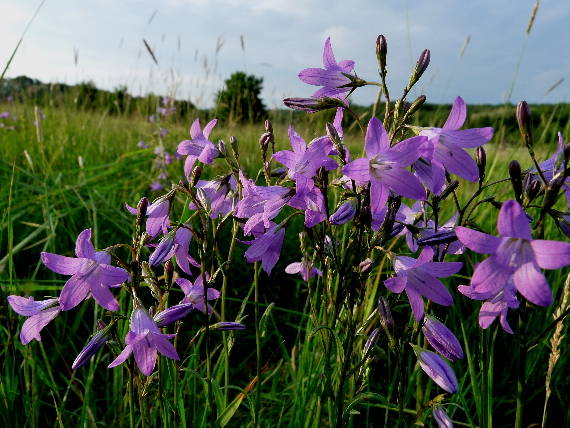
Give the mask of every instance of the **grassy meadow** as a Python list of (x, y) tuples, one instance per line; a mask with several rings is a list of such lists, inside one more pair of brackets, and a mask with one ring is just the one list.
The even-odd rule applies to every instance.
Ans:
[[(22, 347), (18, 336), (23, 320), (7, 306), (6, 295), (34, 295), (36, 299), (56, 295), (67, 278), (49, 271), (40, 261), (40, 251), (72, 255), (75, 238), (84, 228), (92, 228), (96, 249), (132, 240), (135, 218), (124, 209), (124, 203), (135, 205), (142, 196), (159, 196), (148, 187), (159, 173), (153, 151), (158, 145), (173, 154), (179, 142), (188, 138), (188, 128), (194, 117), (212, 118), (208, 111), (190, 111), (187, 115), (152, 124), (143, 113), (118, 114), (110, 109), (81, 109), (71, 102), (56, 106), (44, 105), (38, 111), (33, 99), (0, 104), (0, 112), (7, 111), (17, 119), (5, 119), (0, 131), (0, 336), (0, 425), (7, 427), (58, 427), (187, 426), (252, 426), (256, 377), (252, 266), (244, 262), (244, 245), (236, 244), (227, 299), (226, 321), (242, 319), (247, 328), (243, 331), (211, 334), (212, 388), (216, 411), (215, 425), (205, 407), (204, 337), (201, 331), (203, 316), (192, 314), (182, 324), (176, 347), (186, 358), (178, 362), (162, 358), (152, 379), (135, 386), (145, 392), (134, 398), (133, 385), (127, 382), (127, 370), (136, 370), (132, 360), (122, 369), (106, 369), (123, 346), (115, 342), (105, 346), (88, 365), (74, 372), (70, 366), (92, 332), (97, 318), (103, 311), (90, 300), (69, 312), (62, 313), (42, 331), (42, 340)], [(341, 360), (321, 329), (328, 315), (312, 301), (319, 298), (319, 280), (307, 283), (283, 270), (300, 256), (297, 234), (304, 226), (299, 218), (288, 229), (281, 257), (271, 276), (260, 275), (262, 377), (260, 427), (326, 427), (334, 406), (333, 398), (315, 400), (314, 389), (324, 388), (317, 374), (336, 370)], [(568, 268), (546, 274), (555, 296), (554, 304), (546, 309), (528, 305), (528, 323), (519, 327), (511, 313), (511, 324), (521, 335), (510, 336), (496, 325), (481, 331), (477, 319), (480, 303), (464, 298), (454, 289), (471, 274), (464, 271), (447, 282), (456, 302), (453, 310), (441, 312), (464, 346), (466, 358), (453, 365), (460, 384), (460, 392), (449, 398), (448, 412), (458, 427), (488, 426), (510, 427), (514, 420), (516, 384), (514, 350), (522, 340), (536, 339), (527, 356), (526, 426), (540, 426), (543, 414), (547, 368), (551, 357), (550, 331), (542, 336), (565, 297), (569, 306), (570, 285), (565, 283)], [(364, 393), (347, 405), (349, 427), (389, 426), (397, 413), (398, 385), (389, 382), (397, 364), (386, 350), (391, 345), (386, 337), (380, 337), (373, 360), (360, 368), (369, 378), (363, 385), (347, 384), (348, 392), (363, 388)], [(532, 164), (520, 139), (513, 106), (470, 106), (467, 127), (494, 126), (496, 135), (487, 146), (488, 180), (507, 177), (508, 162), (518, 158), (525, 170)], [(402, 367), (410, 373), (403, 398), (407, 425), (435, 426), (426, 402), (441, 392), (421, 371), (412, 372), (415, 362), (412, 352)], [(544, 160), (556, 150), (558, 130), (570, 137), (570, 105), (533, 105), (537, 157)], [(569, 348), (565, 339), (559, 347), (559, 359), (548, 382), (552, 391), (548, 404), (548, 426), (559, 427), (570, 425), (570, 414), (566, 401), (570, 395)], [(258, 138), (264, 132), (263, 124), (219, 123), (212, 135), (212, 141), (237, 136), (242, 166), (250, 177), (257, 176), (261, 162)], [(310, 115), (279, 111), (271, 112), (278, 150), (288, 149), (287, 127), (291, 122), (306, 140), (325, 134), (324, 122), (333, 120), (331, 111)], [(372, 313), (380, 293), (386, 296), (381, 266), (363, 291), (362, 320)], [(423, 126), (442, 126), (450, 107), (427, 105), (413, 120)], [(483, 230), (494, 233), (497, 209), (484, 203), (471, 214)], [(347, 117), (344, 123), (345, 138), (354, 159), (362, 152), (362, 138), (354, 121)], [(481, 196), (502, 200), (513, 197), (508, 181)], [(165, 168), (174, 183), (183, 177), (182, 162), (176, 159)], [(352, 346), (361, 353), (371, 327), (366, 322)], [(203, 171), (207, 179), (226, 170), (220, 158)], [(547, 239), (563, 239), (551, 221), (546, 232)], [(390, 296), (395, 314), (405, 302), (401, 296)], [(358, 108), (363, 121), (368, 122), (370, 109)], [(476, 187), (460, 179), (460, 190)], [(171, 218), (182, 218), (184, 212), (175, 212)], [(126, 301), (126, 293), (121, 291), (119, 302)], [(231, 355), (222, 345), (228, 339)], [(150, 148), (136, 146), (143, 139)], [(169, 131), (160, 137), (160, 127)], [(328, 397), (325, 389), (318, 396)]]

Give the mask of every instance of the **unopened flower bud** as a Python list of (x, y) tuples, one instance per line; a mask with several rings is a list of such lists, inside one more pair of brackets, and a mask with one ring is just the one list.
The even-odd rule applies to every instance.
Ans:
[(346, 223), (352, 220), (356, 213), (356, 204), (354, 200), (349, 200), (342, 204), (329, 218), (329, 223), (333, 225), (341, 225)]
[(458, 239), (454, 231), (442, 230), (444, 231), (437, 232), (427, 237), (418, 239), (417, 244), (421, 246), (431, 246), (444, 244), (454, 242)]
[(217, 149), (220, 153), (221, 157), (226, 157), (227, 153), (227, 150), (225, 142), (222, 140), (220, 140), (217, 145)]
[(172, 256), (172, 254), (175, 242), (175, 235), (171, 232), (162, 239), (149, 258), (149, 266), (156, 266)]
[(373, 348), (378, 340), (378, 336), (381, 329), (377, 328), (372, 331), (367, 340), (364, 346), (364, 355), (368, 354), (371, 348)]
[(438, 385), (447, 392), (452, 393), (456, 393), (458, 390), (458, 384), (457, 379), (452, 369), (440, 356), (433, 352), (424, 350), (414, 345), (412, 345), (418, 358), (418, 362), (423, 371)]
[(421, 54), (411, 75), (407, 86), (405, 91), (409, 91), (418, 81), (421, 77), (427, 68), (429, 64), (430, 60), (430, 51), (426, 48)]
[(261, 146), (262, 150), (266, 151), (269, 144), (271, 140), (272, 136), (272, 134), (268, 132), (262, 134), (259, 140), (259, 145)]
[(539, 195), (542, 190), (542, 183), (535, 175), (531, 173), (527, 173), (523, 181), (523, 189), (527, 204), (531, 202)]
[(202, 167), (198, 165), (193, 168), (191, 175), (190, 186), (191, 188), (195, 187), (199, 180), (201, 176), (202, 172)]
[(522, 194), (522, 187), (521, 168), (519, 162), (516, 160), (512, 160), (509, 165), (508, 170), (516, 200), (520, 203)]
[(437, 406), (433, 408), (432, 414), (434, 418), (438, 425), (438, 428), (453, 428), (453, 423), (451, 419), (443, 409), (442, 407), (438, 406)]
[(359, 269), (361, 273), (363, 273), (367, 271), (372, 267), (373, 263), (373, 262), (370, 258), (366, 258), (366, 259), (359, 263)]
[(482, 183), (484, 181), (486, 169), (486, 152), (482, 146), (478, 146), (476, 150), (476, 161), (479, 173), (479, 183)]
[(231, 136), (230, 139), (230, 145), (237, 160), (239, 158), (239, 154), (238, 141), (236, 137), (235, 136)]
[(384, 328), (390, 328), (396, 326), (392, 316), (390, 307), (387, 299), (383, 296), (380, 296), (378, 303), (378, 311), (381, 323)]
[(136, 220), (137, 226), (142, 227), (142, 223), (143, 224), (146, 217), (147, 210), (149, 202), (147, 198), (143, 197), (139, 202), (137, 206), (137, 216)]
[(420, 96), (416, 98), (412, 104), (409, 107), (406, 113), (406, 117), (410, 117), (412, 115), (422, 107), (427, 99), (425, 95), (420, 95)]
[(340, 100), (335, 98), (329, 97), (325, 97), (323, 98), (288, 98), (283, 100), (284, 104), (288, 107), (293, 109), (298, 110), (309, 112), (313, 112), (326, 110), (334, 108), (343, 107), (347, 106)]
[(172, 284), (173, 275), (174, 271), (174, 265), (171, 260), (167, 260), (164, 265), (164, 270), (165, 282), (167, 289), (168, 287), (169, 289)]
[(387, 61), (386, 63), (387, 56), (387, 43), (386, 39), (384, 35), (378, 35), (376, 43), (376, 53), (379, 66), (380, 73), (385, 76), (387, 71), (386, 70)]
[(463, 358), (464, 354), (460, 344), (453, 332), (442, 323), (435, 318), (426, 314), (422, 328), (424, 335), (431, 346), (439, 353), (451, 361), (455, 361)]
[(87, 363), (103, 346), (109, 338), (109, 332), (111, 324), (103, 329), (99, 331), (94, 335), (92, 337), (86, 345), (78, 355), (74, 361), (72, 365), (72, 369), (76, 370)]
[(273, 131), (272, 122), (268, 119), (267, 118), (264, 122), (264, 126), (266, 131), (269, 133), (273, 133)]
[(285, 175), (287, 171), (286, 168), (282, 167), (278, 167), (271, 170), (271, 177), (281, 177)]
[(531, 146), (533, 142), (532, 137), (532, 119), (530, 109), (526, 101), (522, 101), (517, 104), (516, 111), (516, 116), (519, 127), (520, 132), (524, 142), (527, 146)]
[(217, 323), (209, 326), (209, 329), (214, 330), (228, 331), (229, 330), (243, 330), (247, 327), (243, 324), (238, 322), (219, 322)]
[(194, 308), (194, 304), (190, 303), (185, 303), (170, 307), (156, 314), (153, 318), (159, 328), (166, 326), (187, 316)]

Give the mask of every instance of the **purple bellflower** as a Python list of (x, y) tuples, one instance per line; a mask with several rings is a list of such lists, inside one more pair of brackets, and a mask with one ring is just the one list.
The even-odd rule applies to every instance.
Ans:
[(414, 165), (416, 173), (422, 182), (435, 194), (441, 193), (445, 180), (445, 168), (451, 173), (459, 176), (469, 181), (477, 181), (479, 177), (479, 171), (476, 163), (464, 149), (478, 147), (489, 141), (493, 136), (494, 128), (476, 128), (460, 130), (465, 122), (467, 115), (467, 106), (461, 97), (457, 97), (446, 121), (442, 128), (431, 128), (422, 130), (419, 134), (428, 137), (422, 148), (422, 157)]
[(285, 234), (285, 228), (279, 224), (272, 223), (271, 227), (251, 241), (242, 241), (246, 244), (251, 246), (245, 252), (245, 259), (250, 263), (257, 261), (261, 261), (263, 269), (269, 274), (277, 262), (279, 258)]
[[(211, 301), (219, 298), (220, 292), (213, 288), (207, 288), (207, 299), (204, 298), (204, 287), (202, 275), (199, 275), (193, 283), (185, 278), (178, 278), (174, 281), (180, 286), (186, 297), (182, 300), (181, 304), (189, 303), (193, 305), (193, 309), (196, 309), (204, 313), (206, 310), (205, 306), (207, 301)], [(210, 304), (207, 304), (208, 314), (212, 314), (213, 310)]]
[(310, 228), (326, 219), (326, 210), (324, 197), (320, 189), (315, 185), (313, 181), (300, 176), (296, 180), (296, 191), (294, 196), (288, 201), (288, 205), (294, 208), (305, 211), (305, 219), (304, 223), (306, 227)]
[[(232, 210), (234, 203), (234, 194), (237, 187), (233, 173), (227, 176), (219, 177), (211, 181), (199, 180), (195, 186), (198, 200), (210, 215), (211, 219), (226, 215)], [(195, 203), (190, 203), (189, 209), (194, 210), (196, 209)]]
[(327, 156), (332, 150), (332, 143), (328, 137), (321, 137), (314, 140), (307, 146), (303, 138), (300, 137), (290, 125), (288, 133), (293, 151), (287, 150), (277, 152), (272, 156), (276, 161), (284, 165), (288, 168), (288, 178), (295, 179), (300, 176), (311, 179), (315, 176), (318, 169), (323, 166), (326, 170), (333, 170), (337, 168), (338, 164)]
[(67, 257), (51, 253), (41, 252), (41, 261), (51, 270), (60, 274), (72, 276), (64, 286), (59, 299), (61, 310), (66, 311), (75, 307), (90, 295), (104, 308), (113, 311), (118, 310), (120, 306), (110, 291), (108, 287), (119, 287), (125, 282), (129, 281), (130, 277), (127, 271), (119, 267), (111, 266), (111, 255), (104, 251), (96, 252), (91, 242), (91, 229), (86, 229), (80, 233), (76, 241), (75, 253), (77, 258)]
[(371, 211), (373, 222), (384, 215), (390, 190), (399, 195), (416, 200), (425, 199), (425, 191), (418, 179), (410, 172), (403, 169), (418, 159), (420, 146), (428, 139), (422, 136), (414, 137), (403, 141), (391, 148), (390, 141), (382, 123), (376, 118), (372, 118), (369, 122), (365, 138), (365, 150), (367, 157), (357, 159), (347, 164), (343, 169), (343, 174), (354, 180), (360, 185), (370, 182)]
[[(540, 269), (557, 269), (570, 265), (570, 243), (547, 240), (532, 240), (529, 220), (519, 203), (513, 200), (509, 200), (502, 205), (498, 218), (497, 226), (500, 237), (494, 236), (463, 227), (456, 227), (456, 234), (459, 240), (468, 248), (478, 253), (491, 254), (489, 258), (478, 264), (471, 279), (470, 288), (460, 287), (459, 291), (469, 296), (477, 295), (481, 301), (497, 296), (498, 292), (505, 288), (511, 280), (518, 291), (529, 301), (540, 306), (549, 306), (553, 300), (551, 291), (547, 281)], [(503, 299), (512, 300), (503, 295)]]
[(354, 66), (354, 61), (350, 60), (344, 60), (337, 63), (333, 53), (329, 37), (325, 42), (323, 56), (323, 60), (324, 68), (309, 68), (302, 70), (299, 74), (299, 79), (305, 83), (323, 87), (315, 92), (312, 96), (315, 98), (320, 98), (327, 97), (340, 98), (351, 89), (347, 87), (343, 88), (339, 87), (351, 83), (350, 79), (341, 73), (352, 73)]
[(398, 294), (405, 290), (413, 312), (414, 317), (418, 322), (422, 319), (424, 312), (423, 296), (441, 305), (448, 306), (453, 303), (453, 298), (447, 289), (438, 278), (441, 277), (447, 277), (456, 273), (462, 268), (462, 262), (432, 262), (433, 252), (432, 248), (424, 248), (417, 259), (405, 256), (400, 256), (395, 259), (394, 266), (397, 276), (386, 280), (384, 284), (391, 291)]
[(447, 392), (452, 393), (456, 393), (458, 390), (458, 384), (457, 379), (451, 367), (437, 354), (433, 352), (424, 350), (413, 344), (414, 351), (418, 358), (418, 362), (423, 371), (438, 385)]
[(33, 339), (41, 341), (40, 331), (51, 321), (58, 315), (61, 309), (58, 304), (58, 299), (54, 298), (41, 301), (35, 301), (33, 297), (23, 297), (15, 295), (10, 295), (7, 298), (10, 305), (15, 312), (20, 315), (28, 318), (23, 325), (20, 334), (20, 340), (22, 344), (26, 345)]
[(463, 358), (464, 354), (461, 346), (458, 340), (451, 330), (435, 318), (426, 314), (422, 328), (425, 337), (432, 347), (439, 353), (451, 361), (455, 361)]
[[(562, 135), (559, 131), (558, 136), (558, 149), (550, 158), (538, 165), (539, 166), (547, 181), (551, 181), (556, 174), (564, 171), (564, 150), (570, 146), (570, 143), (565, 143)], [(570, 209), (570, 178), (567, 178), (561, 188), (565, 193), (567, 201), (567, 205)]]
[(305, 261), (295, 262), (290, 264), (285, 268), (285, 272), (291, 274), (300, 274), (303, 280), (307, 282), (311, 278), (316, 275), (322, 276), (322, 271)]
[(138, 367), (145, 376), (149, 376), (152, 372), (156, 364), (156, 360), (159, 352), (163, 355), (174, 360), (179, 360), (179, 357), (174, 347), (168, 340), (175, 337), (175, 334), (161, 334), (159, 328), (144, 308), (137, 306), (133, 311), (131, 316), (130, 329), (125, 338), (126, 346), (113, 362), (109, 364), (108, 368), (113, 368), (123, 363), (133, 354)]
[(190, 132), (191, 140), (185, 140), (179, 143), (177, 149), (177, 153), (181, 155), (188, 155), (185, 161), (184, 170), (187, 178), (190, 177), (194, 164), (198, 160), (205, 164), (211, 164), (215, 158), (219, 156), (219, 152), (213, 142), (208, 139), (212, 130), (217, 123), (217, 119), (214, 119), (207, 123), (202, 131), (199, 119), (197, 119), (191, 124)]

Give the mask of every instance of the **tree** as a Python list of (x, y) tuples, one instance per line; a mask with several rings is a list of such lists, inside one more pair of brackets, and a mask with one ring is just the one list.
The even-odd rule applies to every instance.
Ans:
[(263, 85), (263, 78), (259, 78), (253, 75), (248, 75), (243, 72), (234, 72), (224, 83), (224, 89), (218, 92), (216, 98), (216, 115), (219, 119), (240, 122), (255, 121), (261, 119), (266, 113), (266, 109), (260, 96)]

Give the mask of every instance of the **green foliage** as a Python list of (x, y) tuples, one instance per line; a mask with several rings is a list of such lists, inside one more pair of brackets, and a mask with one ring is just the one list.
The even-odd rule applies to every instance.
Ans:
[(264, 118), (266, 114), (266, 109), (260, 97), (263, 85), (263, 78), (259, 78), (242, 72), (234, 72), (224, 83), (225, 86), (223, 90), (219, 91), (216, 97), (216, 116), (220, 119), (238, 123), (251, 122)]

